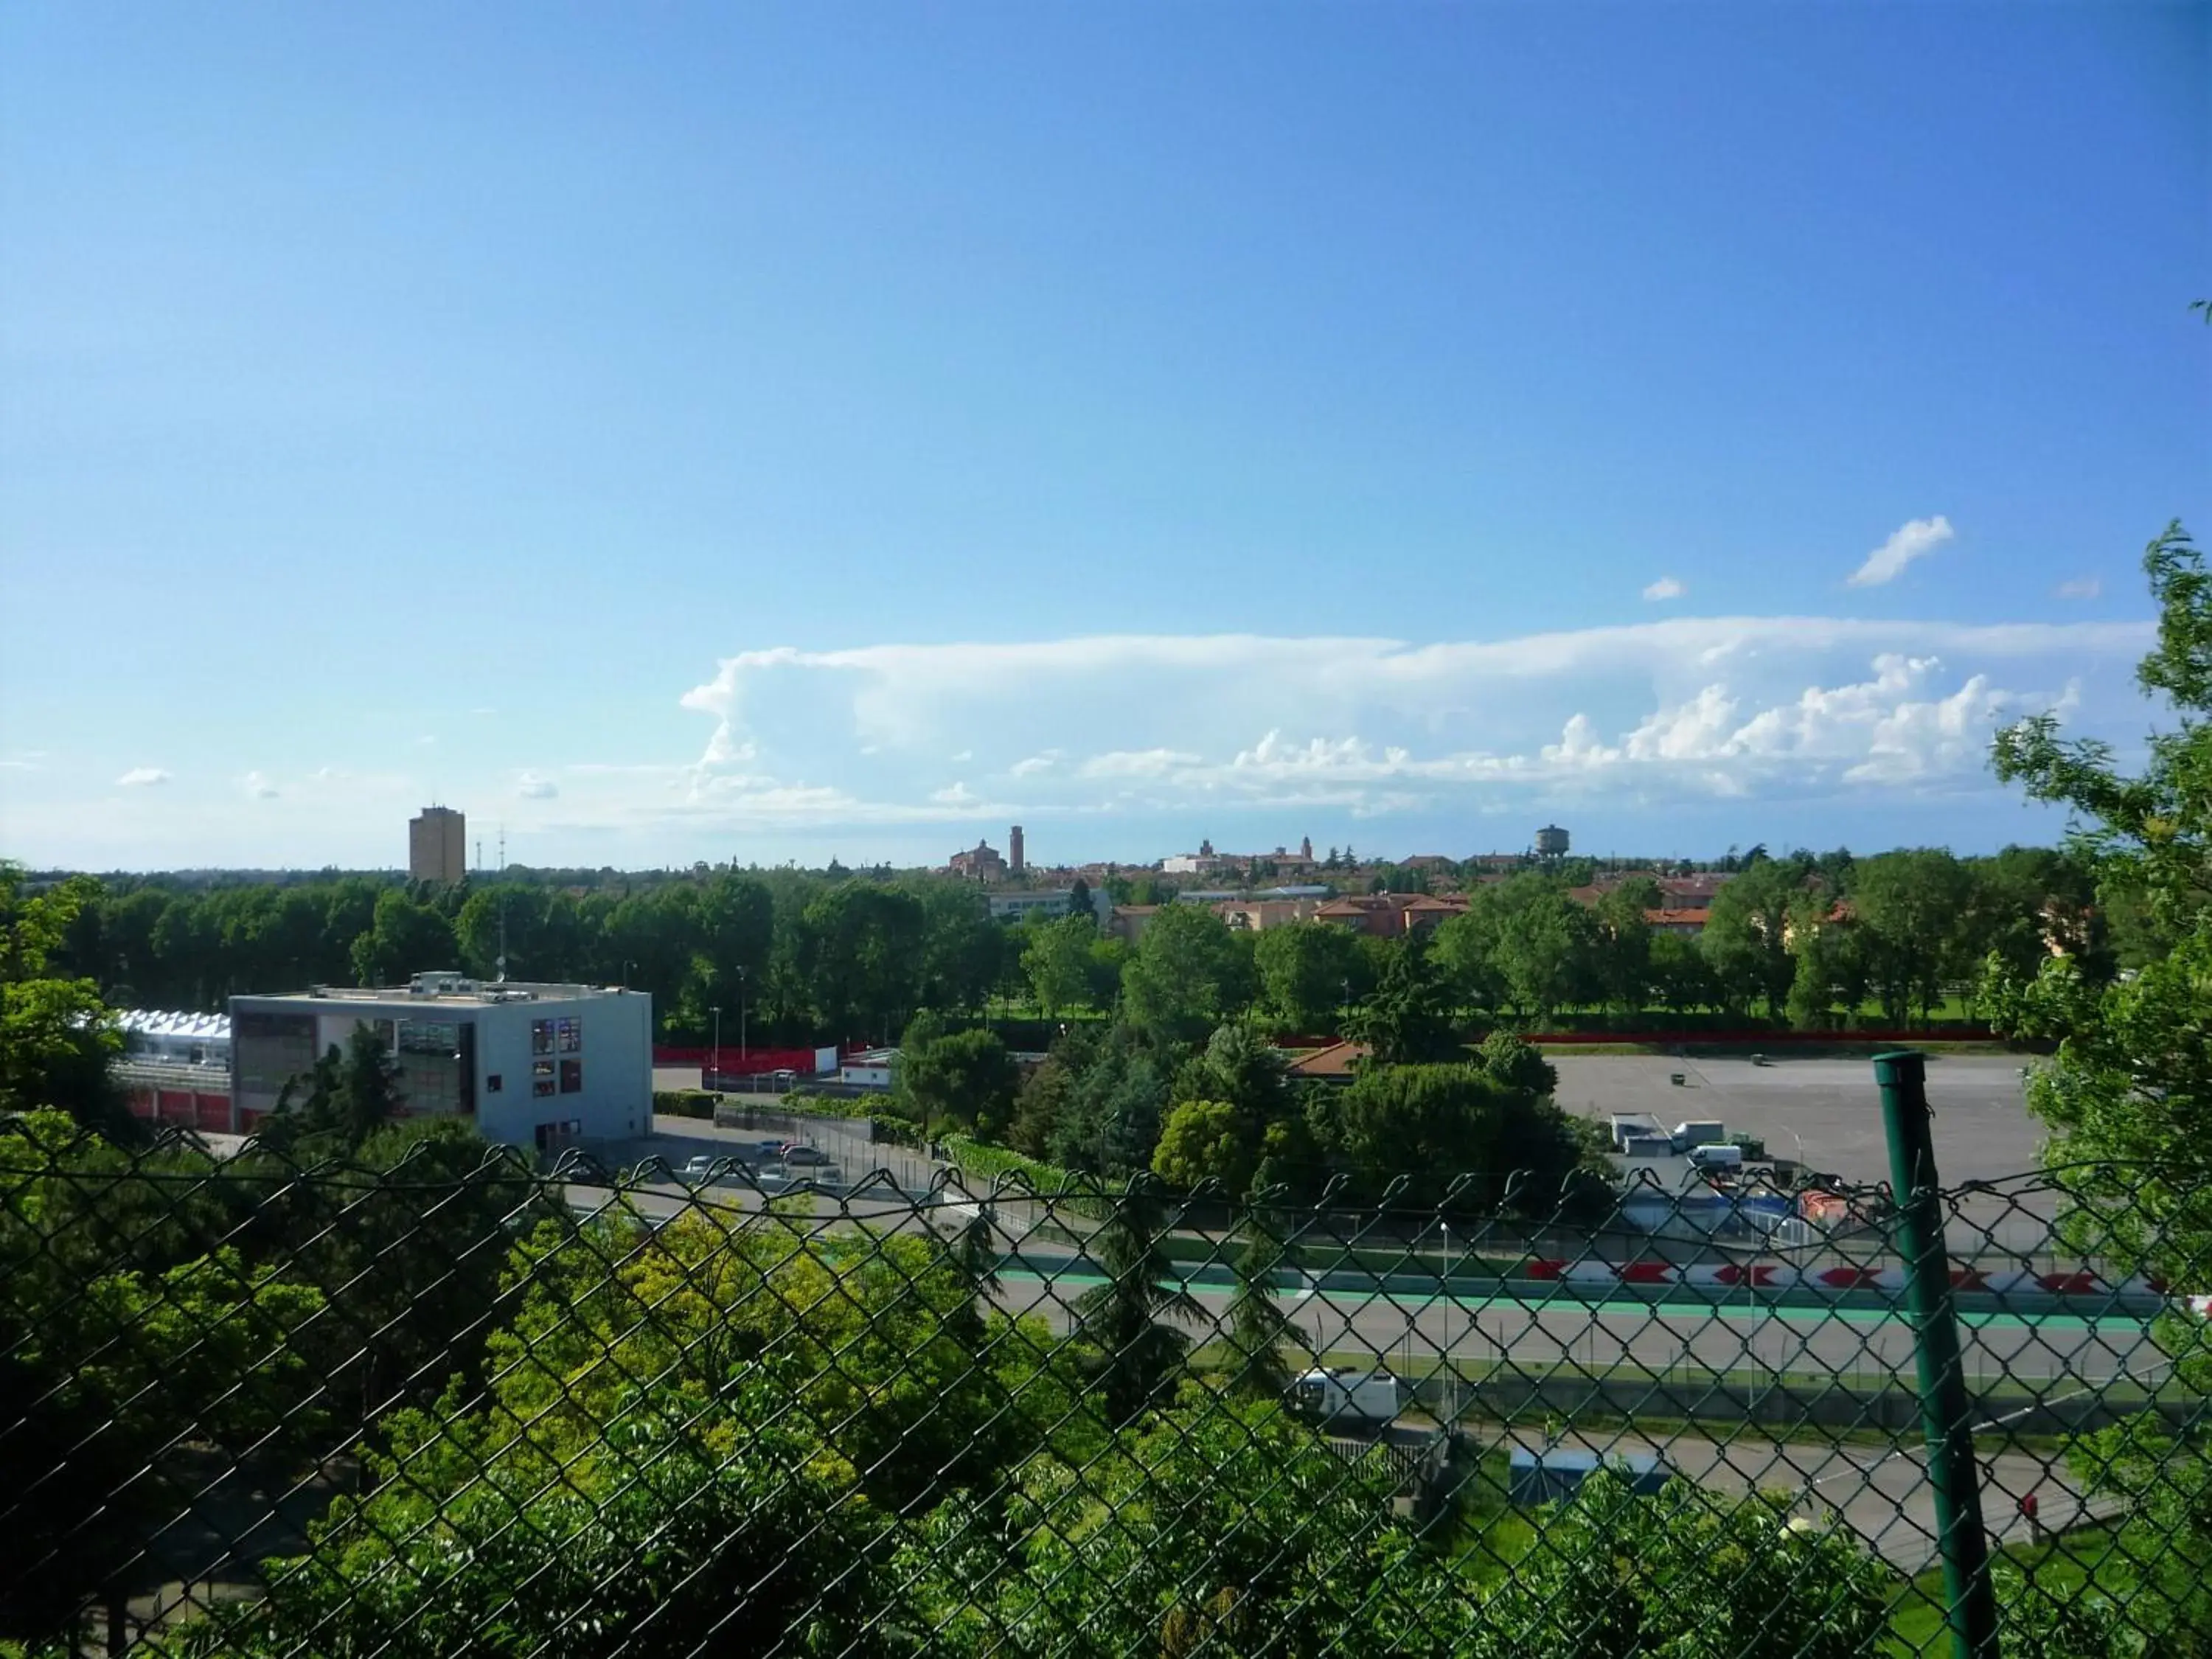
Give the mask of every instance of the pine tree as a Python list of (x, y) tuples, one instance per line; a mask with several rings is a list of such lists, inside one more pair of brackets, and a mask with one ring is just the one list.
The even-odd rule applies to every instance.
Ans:
[(1077, 1302), (1079, 1334), (1097, 1351), (1095, 1376), (1109, 1422), (1115, 1427), (1130, 1426), (1163, 1398), (1182, 1365), (1190, 1341), (1170, 1320), (1200, 1316), (1202, 1311), (1191, 1296), (1173, 1284), (1173, 1264), (1161, 1244), (1168, 1230), (1164, 1206), (1153, 1183), (1140, 1175), (1115, 1202), (1112, 1216), (1092, 1240), (1108, 1282), (1085, 1292)]
[(1230, 1346), (1237, 1357), (1231, 1391), (1249, 1397), (1279, 1401), (1287, 1394), (1294, 1376), (1285, 1350), (1310, 1350), (1310, 1339), (1280, 1310), (1274, 1297), (1287, 1251), (1275, 1219), (1256, 1205), (1247, 1212), (1243, 1224), (1243, 1247), (1235, 1266), (1235, 1286), (1230, 1304)]

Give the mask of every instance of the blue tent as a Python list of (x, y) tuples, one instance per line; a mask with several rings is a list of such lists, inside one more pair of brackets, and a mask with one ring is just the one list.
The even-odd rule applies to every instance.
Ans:
[(1658, 1493), (1674, 1473), (1660, 1455), (1650, 1453), (1605, 1453), (1578, 1448), (1554, 1447), (1540, 1451), (1516, 1447), (1509, 1455), (1508, 1497), (1514, 1505), (1526, 1507), (1572, 1497), (1589, 1475), (1602, 1466), (1626, 1480), (1638, 1495)]

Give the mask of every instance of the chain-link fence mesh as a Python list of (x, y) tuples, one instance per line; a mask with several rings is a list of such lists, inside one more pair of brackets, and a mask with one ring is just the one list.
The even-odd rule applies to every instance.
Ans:
[[(29, 1653), (656, 1655), (724, 1654), (1817, 1656), (1950, 1652), (1914, 1331), (1882, 1189), (1638, 1188), (1550, 1213), (1481, 1182), (1424, 1208), (1226, 1202), (1217, 1194), (842, 1178), (738, 1142), (706, 1170), (605, 1169), (574, 1154), (550, 1171), (459, 1137), (427, 1137), (387, 1168), (303, 1160), (254, 1143), (224, 1160), (187, 1140), (125, 1152), (47, 1115), (0, 1125), (0, 1637)], [(1946, 1192), (1953, 1306), (2004, 1654), (2179, 1656), (2212, 1650), (2212, 1492), (2201, 1405), (2211, 1370), (2191, 1240), (2160, 1234), (2155, 1179), (2104, 1168)]]

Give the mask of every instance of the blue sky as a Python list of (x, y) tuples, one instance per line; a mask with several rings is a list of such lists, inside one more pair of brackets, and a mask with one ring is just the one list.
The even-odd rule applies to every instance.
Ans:
[(436, 798), (531, 863), (931, 860), (1023, 821), (1033, 858), (1147, 860), (1195, 844), (1346, 843), (1388, 854), (1516, 848), (1555, 817), (1587, 848), (1716, 854), (1731, 842), (1994, 845), (2057, 832), (1986, 777), (1991, 725), (2039, 707), (2126, 745), (2154, 718), (2130, 684), (2148, 627), (2136, 556), (2170, 517), (2212, 525), (2212, 334), (2185, 308), (2212, 289), (2212, 12), (2189, 5), (310, 7), (22, 4), (0, 21), (0, 854), (85, 867), (400, 863), (407, 816)]

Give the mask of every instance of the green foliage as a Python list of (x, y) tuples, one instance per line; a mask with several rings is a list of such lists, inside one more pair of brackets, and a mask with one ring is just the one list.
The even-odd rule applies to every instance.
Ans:
[(1242, 1194), (1250, 1185), (1260, 1158), (1262, 1127), (1231, 1102), (1192, 1099), (1181, 1102), (1170, 1109), (1152, 1155), (1152, 1170), (1170, 1185), (1188, 1190), (1210, 1180), (1232, 1194)]
[(256, 1136), (266, 1150), (305, 1161), (349, 1153), (393, 1118), (400, 1107), (401, 1086), (397, 1060), (371, 1025), (361, 1024), (349, 1033), (343, 1052), (335, 1044), (314, 1062), (310, 1073), (287, 1082), (276, 1107), (259, 1124)]
[(1162, 907), (1148, 923), (1122, 975), (1122, 1017), (1130, 1028), (1166, 1045), (1195, 1042), (1250, 1001), (1253, 975), (1249, 950), (1211, 909), (1194, 904), (1170, 903)]
[(913, 1574), (939, 1573), (928, 1586), (921, 1618), (943, 1654), (1191, 1655), (1455, 1654), (1474, 1625), (1466, 1589), (1447, 1567), (1421, 1559), (1410, 1533), (1390, 1518), (1386, 1486), (1335, 1459), (1318, 1437), (1272, 1405), (1233, 1406), (1194, 1393), (1140, 1433), (1120, 1435), (1109, 1453), (1079, 1468), (1048, 1457), (1025, 1464), (1002, 1519), (972, 1504), (950, 1504), (931, 1516), (902, 1563)]
[(1371, 982), (1354, 934), (1342, 927), (1323, 921), (1304, 921), (1264, 929), (1255, 941), (1255, 964), (1259, 987), (1258, 1012), (1275, 1030), (1310, 1034), (1334, 1030), (1340, 1009), (1365, 994)]
[(162, 1196), (146, 1188), (171, 1163), (162, 1153), (134, 1164), (58, 1112), (22, 1118), (0, 1135), (0, 1522), (15, 1568), (0, 1605), (0, 1634), (48, 1636), (137, 1557), (146, 1533), (182, 1510), (191, 1486), (180, 1469), (180, 1428), (234, 1455), (294, 1447), (319, 1425), (313, 1399), (319, 1380), (301, 1339), (325, 1305), (321, 1293), (212, 1240), (220, 1221), (146, 1231), (137, 1224)]
[(74, 878), (35, 897), (26, 893), (22, 867), (0, 860), (0, 1112), (58, 1107), (88, 1123), (126, 1133), (128, 1124), (107, 1078), (107, 1063), (123, 1047), (112, 1015), (91, 979), (58, 972), (57, 957), (62, 942), (100, 890), (89, 878)]
[(1240, 1397), (1280, 1402), (1285, 1400), (1294, 1375), (1285, 1350), (1310, 1351), (1312, 1340), (1280, 1310), (1276, 1295), (1283, 1286), (1287, 1249), (1279, 1228), (1263, 1207), (1249, 1207), (1243, 1218), (1243, 1247), (1235, 1261), (1235, 1287), (1229, 1304), (1229, 1346), (1233, 1357), (1228, 1387)]
[(1164, 1400), (1179, 1376), (1190, 1339), (1171, 1322), (1199, 1317), (1202, 1311), (1194, 1299), (1176, 1285), (1176, 1269), (1162, 1245), (1167, 1229), (1167, 1216), (1154, 1188), (1141, 1180), (1131, 1183), (1088, 1247), (1108, 1279), (1076, 1300), (1079, 1336), (1094, 1352), (1096, 1383), (1105, 1418), (1113, 1425), (1125, 1428)]
[(1709, 908), (1709, 917), (1698, 943), (1714, 975), (1715, 988), (1724, 1006), (1736, 1012), (1763, 1004), (1770, 1018), (1784, 1018), (1797, 968), (1788, 950), (1792, 906), (1803, 896), (1802, 879), (1793, 866), (1762, 858), (1719, 889)]
[(266, 1599), (217, 1618), (204, 1633), (206, 1647), (252, 1656), (308, 1650), (430, 1659), (459, 1652), (545, 1653), (580, 1659), (639, 1651), (750, 1654), (847, 1650), (890, 1599), (883, 1557), (884, 1518), (853, 1496), (805, 1431), (767, 1422), (777, 1396), (740, 1370), (724, 1399), (707, 1406), (670, 1389), (631, 1389), (588, 1439), (468, 1414), (422, 1415), (391, 1425), (392, 1450), (373, 1461), (376, 1495), (343, 1502), (314, 1532), (314, 1550), (273, 1569)]
[(1168, 1103), (1169, 1085), (1161, 1059), (1131, 1029), (1117, 1028), (1070, 1087), (1063, 1110), (1051, 1127), (1046, 1148), (1054, 1163), (1116, 1178), (1149, 1166)]
[(1393, 943), (1378, 984), (1344, 1020), (1345, 1036), (1369, 1047), (1370, 1063), (1384, 1066), (1440, 1061), (1463, 1057), (1464, 1051), (1456, 1036), (1445, 988), (1431, 965), (1425, 944), (1416, 936)]
[(1477, 1060), (1486, 1073), (1502, 1087), (1522, 1094), (1548, 1098), (1557, 1091), (1558, 1073), (1540, 1051), (1510, 1031), (1498, 1030), (1487, 1035), (1477, 1051)]
[(1532, 1654), (1572, 1656), (1572, 1659), (1627, 1659), (1654, 1653), (1672, 1659), (1739, 1659), (1746, 1654), (1790, 1655), (1795, 1659), (1864, 1659), (1885, 1629), (1891, 1592), (1889, 1576), (1846, 1529), (1790, 1519), (1785, 1506), (1760, 1498), (1728, 1504), (1677, 1481), (1656, 1496), (1640, 1496), (1610, 1470), (1585, 1479), (1573, 1498), (1549, 1507), (1532, 1547), (1482, 1606), (1471, 1659), (1519, 1659)]
[(949, 1032), (935, 1015), (925, 1010), (910, 1022), (902, 1040), (896, 1088), (902, 1115), (920, 1122), (926, 1136), (943, 1127), (958, 1128), (992, 1139), (1003, 1133), (1012, 1111), (1018, 1081), (1015, 1067), (1002, 1041), (993, 1032), (978, 1028)]
[(1505, 1085), (1476, 1065), (1364, 1067), (1350, 1085), (1318, 1097), (1308, 1109), (1314, 1136), (1331, 1166), (1351, 1177), (1355, 1194), (1373, 1202), (1403, 1176), (1402, 1201), (1434, 1206), (1462, 1175), (1474, 1178), (1462, 1191), (1465, 1204), (1493, 1207), (1506, 1198), (1510, 1177), (1516, 1203), (1536, 1212), (1550, 1214), (1585, 1156), (1584, 1143), (1566, 1115), (1546, 1098)]

